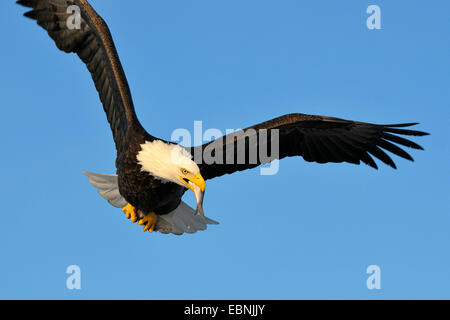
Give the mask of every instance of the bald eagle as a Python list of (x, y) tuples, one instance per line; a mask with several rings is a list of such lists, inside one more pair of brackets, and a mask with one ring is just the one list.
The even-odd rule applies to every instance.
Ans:
[[(85, 172), (91, 184), (98, 188), (99, 194), (115, 207), (122, 208), (128, 219), (144, 226), (143, 231), (179, 234), (195, 232), (217, 222), (205, 216), (202, 207), (206, 180), (255, 167), (283, 157), (300, 156), (308, 162), (326, 163), (330, 162), (358, 164), (362, 162), (377, 169), (373, 156), (395, 169), (395, 163), (383, 149), (403, 158), (413, 161), (412, 157), (399, 146), (422, 149), (419, 145), (399, 135), (424, 136), (426, 132), (404, 129), (417, 123), (383, 125), (352, 121), (331, 117), (301, 114), (288, 114), (244, 129), (240, 135), (227, 136), (199, 146), (189, 148), (151, 136), (142, 126), (136, 116), (128, 83), (107, 25), (86, 0), (18, 0), (18, 4), (31, 8), (25, 15), (46, 30), (59, 49), (67, 53), (76, 53), (90, 71), (111, 128), (117, 152), (116, 163), (117, 173), (112, 175)], [(196, 211), (182, 201), (182, 195), (189, 189), (194, 192), (197, 202)], [(214, 156), (214, 161), (198, 161), (194, 156), (206, 152)], [(262, 157), (259, 150), (264, 147), (271, 151), (272, 157)]]

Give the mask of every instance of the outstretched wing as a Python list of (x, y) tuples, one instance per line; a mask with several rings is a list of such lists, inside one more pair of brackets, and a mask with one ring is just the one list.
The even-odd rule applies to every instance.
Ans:
[(133, 125), (140, 127), (135, 112), (128, 84), (110, 33), (105, 22), (85, 0), (20, 0), (16, 3), (33, 9), (23, 14), (27, 17), (36, 20), (38, 24), (46, 30), (59, 49), (67, 53), (76, 53), (86, 65), (91, 74), (98, 92), (112, 130), (117, 151), (123, 150), (127, 130)]
[(376, 157), (389, 166), (396, 168), (395, 163), (383, 149), (403, 158), (413, 161), (413, 158), (398, 145), (415, 149), (423, 149), (419, 145), (399, 135), (420, 136), (426, 135), (429, 133), (399, 128), (408, 127), (418, 123), (412, 123), (381, 125), (345, 120), (337, 118), (302, 114), (289, 114), (264, 122), (243, 130), (237, 134), (233, 133), (203, 145), (189, 149), (200, 168), (202, 174), (205, 179), (211, 179), (215, 177), (255, 167), (273, 160), (291, 156), (302, 156), (305, 161), (323, 163), (333, 162), (337, 163), (344, 162), (356, 164), (364, 163), (376, 169), (377, 165), (371, 156)]

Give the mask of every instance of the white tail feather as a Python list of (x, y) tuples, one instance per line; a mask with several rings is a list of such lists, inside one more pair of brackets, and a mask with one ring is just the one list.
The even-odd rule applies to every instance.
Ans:
[(118, 179), (117, 175), (105, 174), (101, 174), (83, 171), (83, 173), (89, 177), (89, 181), (92, 185), (98, 189), (98, 193), (112, 205), (118, 208), (122, 208), (127, 205), (127, 201), (120, 195), (118, 188)]
[[(182, 201), (181, 201), (180, 205), (173, 211), (168, 214), (158, 216), (158, 218), (155, 229), (160, 232), (165, 234), (172, 233), (178, 235), (185, 233), (194, 233), (200, 230), (205, 230), (208, 224), (218, 224), (218, 222), (203, 216), (195, 214), (195, 210)], [(89, 177), (89, 182), (98, 189), (98, 193), (112, 205), (118, 208), (122, 208), (127, 205), (127, 202), (120, 194), (118, 186), (118, 179), (117, 175), (107, 174), (101, 174), (83, 171), (83, 173)]]

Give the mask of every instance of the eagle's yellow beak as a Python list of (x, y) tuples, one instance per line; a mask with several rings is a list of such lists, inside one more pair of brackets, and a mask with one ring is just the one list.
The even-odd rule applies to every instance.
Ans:
[[(185, 178), (200, 188), (200, 189), (204, 193), (206, 184), (204, 179), (201, 175), (200, 172), (193, 177), (191, 178)], [(190, 183), (188, 183), (188, 187), (195, 193), (194, 186)]]

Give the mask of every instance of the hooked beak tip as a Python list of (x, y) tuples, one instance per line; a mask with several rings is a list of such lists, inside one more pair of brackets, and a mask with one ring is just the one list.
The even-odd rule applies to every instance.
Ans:
[(206, 184), (204, 179), (199, 172), (198, 174), (193, 177), (190, 179), (188, 179), (187, 186), (190, 190), (192, 190), (196, 198), (197, 202), (197, 207), (195, 212), (196, 214), (198, 213), (204, 216), (204, 214), (202, 206), (205, 189)]

